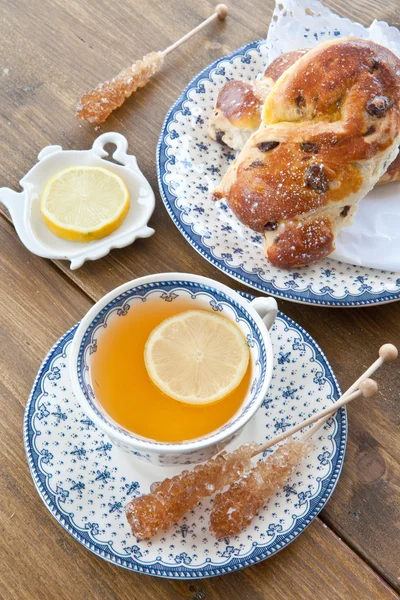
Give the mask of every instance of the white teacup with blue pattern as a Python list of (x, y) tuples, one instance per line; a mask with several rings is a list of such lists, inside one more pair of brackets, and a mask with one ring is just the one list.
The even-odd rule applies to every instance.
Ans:
[[(263, 297), (249, 302), (234, 291), (219, 282), (191, 274), (165, 273), (151, 275), (137, 279), (120, 286), (107, 294), (93, 306), (82, 320), (75, 334), (71, 350), (70, 370), (74, 391), (86, 414), (111, 440), (114, 444), (132, 455), (158, 465), (190, 464), (203, 461), (218, 453), (230, 442), (237, 437), (262, 404), (271, 380), (273, 365), (273, 353), (269, 331), (277, 314), (276, 299)], [(251, 371), (251, 382), (240, 409), (228, 422), (218, 429), (200, 438), (177, 443), (158, 442), (135, 434), (119, 425), (104, 410), (96, 397), (91, 379), (91, 364), (103, 331), (115, 319), (121, 318), (143, 302), (172, 302), (178, 297), (191, 300), (194, 309), (206, 309), (214, 311), (235, 322), (247, 339), (250, 351)], [(153, 418), (149, 411), (149, 419)]]

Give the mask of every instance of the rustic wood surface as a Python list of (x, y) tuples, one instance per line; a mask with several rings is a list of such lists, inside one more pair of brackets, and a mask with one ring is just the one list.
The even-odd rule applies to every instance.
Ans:
[[(244, 289), (208, 264), (189, 246), (171, 222), (157, 194), (157, 207), (151, 222), (157, 234), (71, 273), (66, 263), (52, 263), (29, 254), (19, 242), (4, 212), (0, 219), (1, 352), (0, 491), (0, 599), (9, 599), (132, 598), (139, 600), (173, 598), (194, 600), (284, 598), (308, 599), (395, 598), (400, 585), (400, 501), (400, 446), (398, 440), (399, 369), (389, 367), (379, 374), (380, 392), (376, 399), (349, 407), (349, 441), (343, 473), (332, 499), (318, 518), (292, 546), (260, 565), (213, 580), (198, 582), (168, 582), (126, 572), (93, 556), (70, 537), (51, 517), (36, 494), (25, 460), (21, 434), (23, 409), (39, 364), (54, 341), (86, 312), (105, 292), (134, 277), (161, 271), (188, 271), (210, 276), (236, 288)], [(150, 50), (164, 48), (211, 13), (212, 4), (203, 0), (161, 2), (153, 0), (82, 3), (72, 0), (34, 0), (30, 3), (5, 0), (0, 4), (0, 127), (0, 184), (18, 189), (18, 181), (35, 161), (39, 149), (54, 142), (66, 148), (87, 148), (102, 131), (122, 131), (156, 192), (155, 148), (166, 111), (187, 83), (203, 66), (246, 43), (264, 36), (273, 9), (273, 0), (231, 0), (231, 14), (226, 23), (215, 23), (170, 56), (164, 71), (97, 130), (74, 119), (74, 107), (79, 94)], [(307, 329), (325, 351), (344, 389), (374, 360), (377, 347), (385, 341), (400, 342), (400, 303), (357, 309), (328, 309), (279, 301), (281, 309)], [(400, 1), (383, 2), (376, 0), (330, 0), (325, 3), (340, 14), (367, 24), (375, 17), (400, 27)]]

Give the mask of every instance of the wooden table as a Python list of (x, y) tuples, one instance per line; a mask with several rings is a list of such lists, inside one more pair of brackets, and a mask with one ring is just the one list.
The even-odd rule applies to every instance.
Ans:
[[(128, 280), (153, 272), (184, 271), (210, 276), (234, 287), (241, 288), (198, 256), (173, 225), (157, 195), (157, 206), (151, 222), (157, 234), (71, 273), (66, 263), (47, 261), (32, 255), (21, 245), (5, 212), (0, 217), (1, 245), (1, 391), (0, 446), (0, 598), (4, 600), (81, 599), (181, 599), (200, 600), (223, 599), (395, 599), (400, 588), (400, 470), (398, 366), (379, 373), (380, 393), (372, 402), (350, 405), (348, 450), (342, 476), (330, 502), (299, 539), (282, 552), (260, 565), (210, 580), (177, 583), (127, 572), (94, 556), (75, 541), (53, 520), (35, 491), (26, 463), (21, 434), (23, 412), (36, 371), (50, 346), (106, 292)], [(215, 23), (174, 53), (164, 71), (98, 130), (74, 119), (74, 106), (81, 93), (150, 50), (162, 49), (211, 13), (212, 5), (207, 1), (159, 0), (79, 2), (75, 0), (37, 0), (21, 3), (5, 0), (1, 3), (0, 126), (0, 184), (18, 188), (18, 181), (36, 160), (37, 153), (46, 144), (60, 144), (65, 148), (88, 148), (101, 131), (122, 131), (156, 192), (155, 151), (165, 112), (191, 78), (205, 65), (247, 42), (264, 37), (273, 7), (272, 0), (230, 0), (231, 15), (225, 23)], [(400, 303), (356, 309), (331, 309), (279, 301), (281, 309), (308, 330), (325, 351), (344, 389), (371, 363), (381, 342), (400, 342)], [(330, 0), (326, 3), (343, 15), (366, 24), (374, 17), (400, 26), (399, 0)]]

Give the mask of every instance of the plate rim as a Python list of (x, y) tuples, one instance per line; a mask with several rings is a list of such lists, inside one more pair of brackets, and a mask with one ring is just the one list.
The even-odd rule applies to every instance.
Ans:
[[(43, 474), (36, 465), (33, 457), (34, 449), (31, 444), (34, 433), (34, 429), (31, 422), (31, 411), (34, 405), (34, 397), (53, 359), (63, 352), (69, 336), (71, 340), (79, 324), (75, 324), (56, 341), (41, 364), (32, 387), (24, 412), (23, 431), (24, 447), (31, 476), (39, 496), (46, 507), (59, 524), (78, 542), (94, 554), (115, 565), (131, 571), (167, 579), (190, 580), (214, 577), (239, 570), (267, 559), (286, 547), (299, 536), (318, 515), (330, 498), (337, 485), (343, 467), (347, 443), (348, 431), (348, 421), (345, 406), (340, 411), (340, 419), (338, 419), (338, 439), (335, 454), (335, 463), (333, 469), (326, 479), (327, 483), (325, 487), (320, 489), (320, 495), (315, 498), (316, 502), (295, 528), (282, 536), (282, 540), (275, 540), (269, 549), (264, 548), (257, 555), (236, 559), (235, 563), (224, 566), (215, 566), (188, 569), (182, 564), (169, 567), (155, 563), (148, 566), (137, 563), (134, 557), (119, 557), (111, 553), (108, 544), (95, 543), (89, 539), (89, 533), (85, 538), (80, 530), (67, 521), (67, 517), (52, 499), (47, 488), (42, 481)], [(325, 368), (325, 375), (329, 376), (335, 393), (341, 395), (341, 390), (332, 368), (320, 346), (302, 326), (280, 311), (279, 317), (288, 325), (299, 331), (314, 350), (315, 355)], [(246, 299), (250, 300), (254, 297), (247, 293), (241, 293)], [(233, 556), (231, 562), (235, 561)]]
[[(215, 258), (205, 245), (199, 243), (193, 236), (202, 237), (194, 232), (191, 224), (187, 225), (188, 232), (183, 226), (181, 221), (175, 214), (174, 207), (177, 197), (171, 193), (164, 184), (163, 178), (166, 173), (165, 164), (168, 158), (166, 154), (167, 145), (165, 139), (172, 115), (181, 108), (194, 84), (199, 84), (203, 78), (209, 80), (208, 74), (222, 61), (231, 60), (237, 56), (244, 55), (249, 51), (265, 44), (266, 40), (261, 39), (246, 44), (226, 55), (217, 59), (201, 70), (191, 79), (177, 99), (171, 106), (167, 112), (162, 126), (156, 149), (156, 164), (158, 185), (162, 201), (172, 221), (189, 244), (207, 261), (233, 279), (245, 284), (254, 289), (273, 296), (298, 303), (302, 303), (327, 307), (356, 307), (390, 303), (400, 300), (400, 290), (392, 293), (388, 290), (373, 292), (364, 289), (358, 296), (347, 292), (343, 299), (333, 299), (329, 292), (317, 295), (308, 288), (299, 294), (292, 290), (282, 290), (275, 288), (272, 281), (258, 283), (250, 280), (239, 266), (234, 271), (222, 261)], [(365, 269), (375, 272), (380, 270), (354, 265), (350, 267)], [(335, 261), (339, 265), (349, 264)], [(180, 211), (176, 207), (176, 212)]]

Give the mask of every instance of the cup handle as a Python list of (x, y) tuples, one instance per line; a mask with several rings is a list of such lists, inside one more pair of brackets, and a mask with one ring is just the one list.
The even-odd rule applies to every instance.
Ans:
[(268, 330), (270, 330), (274, 323), (277, 316), (278, 311), (278, 307), (277, 303), (275, 299), (271, 297), (258, 297), (250, 302), (251, 305), (254, 309), (259, 315), (262, 319)]

